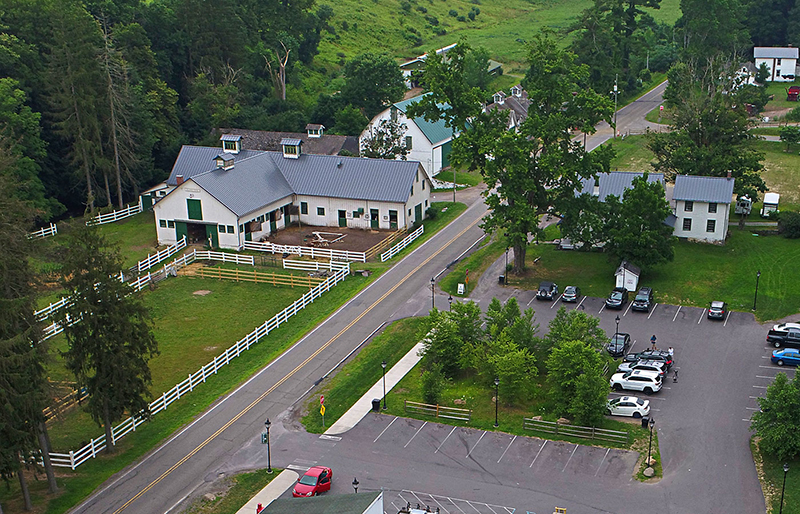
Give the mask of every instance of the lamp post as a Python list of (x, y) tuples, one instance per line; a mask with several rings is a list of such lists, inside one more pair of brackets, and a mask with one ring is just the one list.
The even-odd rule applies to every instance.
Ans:
[(758, 291), (759, 280), (760, 276), (760, 271), (761, 270), (757, 271), (756, 279), (756, 283), (754, 299), (753, 309), (755, 312), (756, 308)]
[(615, 75), (615, 81), (612, 92), (614, 96), (615, 100), (614, 115), (614, 139), (616, 139), (616, 135), (618, 130), (617, 127), (617, 108), (618, 88), (617, 81), (618, 75)]
[(434, 299), (435, 283), (434, 278), (431, 278), (430, 282), (431, 294), (431, 303), (432, 307), (430, 308), (434, 309), (435, 307)]
[(508, 254), (509, 248), (507, 247), (505, 251), (505, 265), (503, 277), (504, 277), (504, 286), (507, 285), (508, 264)]
[(782, 510), (784, 501), (785, 485), (787, 472), (788, 474), (789, 467), (788, 463), (784, 463), (783, 468), (784, 474), (782, 490), (781, 497), (780, 505), (779, 514), (782, 514)]
[(354, 479), (352, 483), (352, 485), (354, 489), (354, 493), (357, 493), (358, 488), (359, 484), (359, 481), (354, 476)]
[(495, 389), (495, 422), (494, 427), (498, 427), (499, 426), (498, 419), (498, 415), (499, 393), (499, 385), (500, 381), (498, 376), (494, 379)]
[(456, 170), (454, 165), (453, 168), (453, 203), (456, 203)]
[(387, 364), (385, 358), (381, 364), (383, 372), (383, 410), (387, 410), (386, 397), (386, 390), (385, 375)]
[(619, 333), (619, 326), (620, 318), (618, 314), (615, 319), (616, 325), (616, 333)]
[(272, 473), (271, 462), (270, 436), (270, 429), (271, 423), (268, 417), (265, 422), (266, 434), (268, 454), (268, 466), (267, 473)]
[(653, 429), (655, 424), (655, 420), (651, 417), (650, 422), (649, 420), (650, 435), (649, 440), (648, 455), (647, 466), (651, 468), (651, 455), (652, 439)]
[(452, 304), (453, 300), (452, 295), (449, 295), (448, 298), (449, 306), (449, 310), (452, 311)]

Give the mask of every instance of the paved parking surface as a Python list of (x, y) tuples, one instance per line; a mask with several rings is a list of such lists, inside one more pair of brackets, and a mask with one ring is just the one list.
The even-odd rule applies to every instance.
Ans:
[(396, 493), (390, 491), (384, 493), (384, 514), (394, 514), (404, 507), (409, 507), (444, 514), (514, 514), (514, 508), (480, 502), (475, 500), (469, 500), (415, 491), (403, 490)]

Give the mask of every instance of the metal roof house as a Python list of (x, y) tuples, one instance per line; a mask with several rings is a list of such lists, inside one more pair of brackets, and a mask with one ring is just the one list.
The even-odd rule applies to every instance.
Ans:
[(186, 235), (190, 242), (207, 242), (214, 247), (240, 249), (246, 241), (257, 241), (295, 222), (313, 226), (332, 226), (368, 229), (391, 229), (404, 228), (422, 220), (429, 205), (431, 182), (420, 162), (370, 159), (329, 155), (314, 155), (303, 153), (303, 140), (284, 138), (281, 142), (282, 152), (243, 150), (236, 153), (222, 151), (218, 148), (183, 146), (168, 182), (175, 186), (153, 206), (159, 244), (173, 244)]
[(485, 107), (485, 111), (488, 112), (492, 110), (507, 111), (509, 116), (508, 123), (509, 130), (516, 130), (522, 123), (527, 118), (530, 101), (527, 94), (520, 84), (511, 87), (511, 95), (507, 96), (503, 91), (496, 92), (493, 96), (493, 102)]
[(303, 498), (300, 503), (294, 498), (277, 499), (268, 504), (261, 512), (261, 514), (378, 514), (384, 514), (383, 497), (383, 491), (354, 494), (325, 495)]
[(778, 82), (790, 82), (794, 81), (797, 74), (798, 48), (794, 47), (755, 47), (754, 52), (755, 66), (758, 70), (762, 63), (766, 65), (770, 72), (768, 80)]
[(694, 239), (707, 242), (719, 243), (724, 242), (728, 231), (728, 222), (731, 204), (733, 200), (734, 179), (730, 177), (714, 177), (679, 175), (676, 178), (672, 196), (673, 212), (676, 218), (674, 228), (677, 237)]
[[(615, 196), (621, 199), (625, 191), (631, 188), (633, 180), (638, 177), (642, 177), (645, 174), (641, 172), (624, 172), (614, 171), (612, 172), (598, 174), (597, 178), (593, 177), (581, 180), (582, 184), (582, 189), (576, 193), (576, 197), (582, 194), (589, 194), (598, 198), (599, 201), (604, 202), (607, 196)], [(647, 183), (659, 182), (664, 187), (664, 175), (660, 173), (648, 173)]]
[(363, 141), (371, 136), (376, 127), (384, 120), (391, 120), (406, 126), (405, 139), (404, 143), (409, 150), (407, 158), (411, 160), (419, 161), (431, 177), (436, 175), (440, 171), (449, 166), (449, 155), (454, 135), (453, 129), (445, 126), (444, 120), (438, 120), (434, 122), (427, 121), (423, 117), (409, 118), (405, 114), (409, 106), (418, 101), (423, 95), (395, 103), (389, 108), (376, 115), (360, 136), (360, 140)]

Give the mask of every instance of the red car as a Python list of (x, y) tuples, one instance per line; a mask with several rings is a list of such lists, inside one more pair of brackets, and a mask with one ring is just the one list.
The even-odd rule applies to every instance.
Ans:
[(293, 497), (308, 497), (317, 495), (322, 492), (330, 490), (332, 479), (332, 472), (331, 468), (320, 466), (314, 466), (307, 471), (298, 481), (293, 490)]

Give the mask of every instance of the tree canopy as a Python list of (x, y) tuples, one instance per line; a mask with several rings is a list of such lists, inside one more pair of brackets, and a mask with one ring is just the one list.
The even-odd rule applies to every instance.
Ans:
[(778, 373), (773, 383), (768, 386), (765, 396), (757, 399), (760, 409), (752, 415), (751, 427), (756, 433), (760, 439), (759, 444), (762, 450), (782, 460), (791, 460), (800, 455), (800, 379), (797, 374), (790, 382), (785, 373)]

